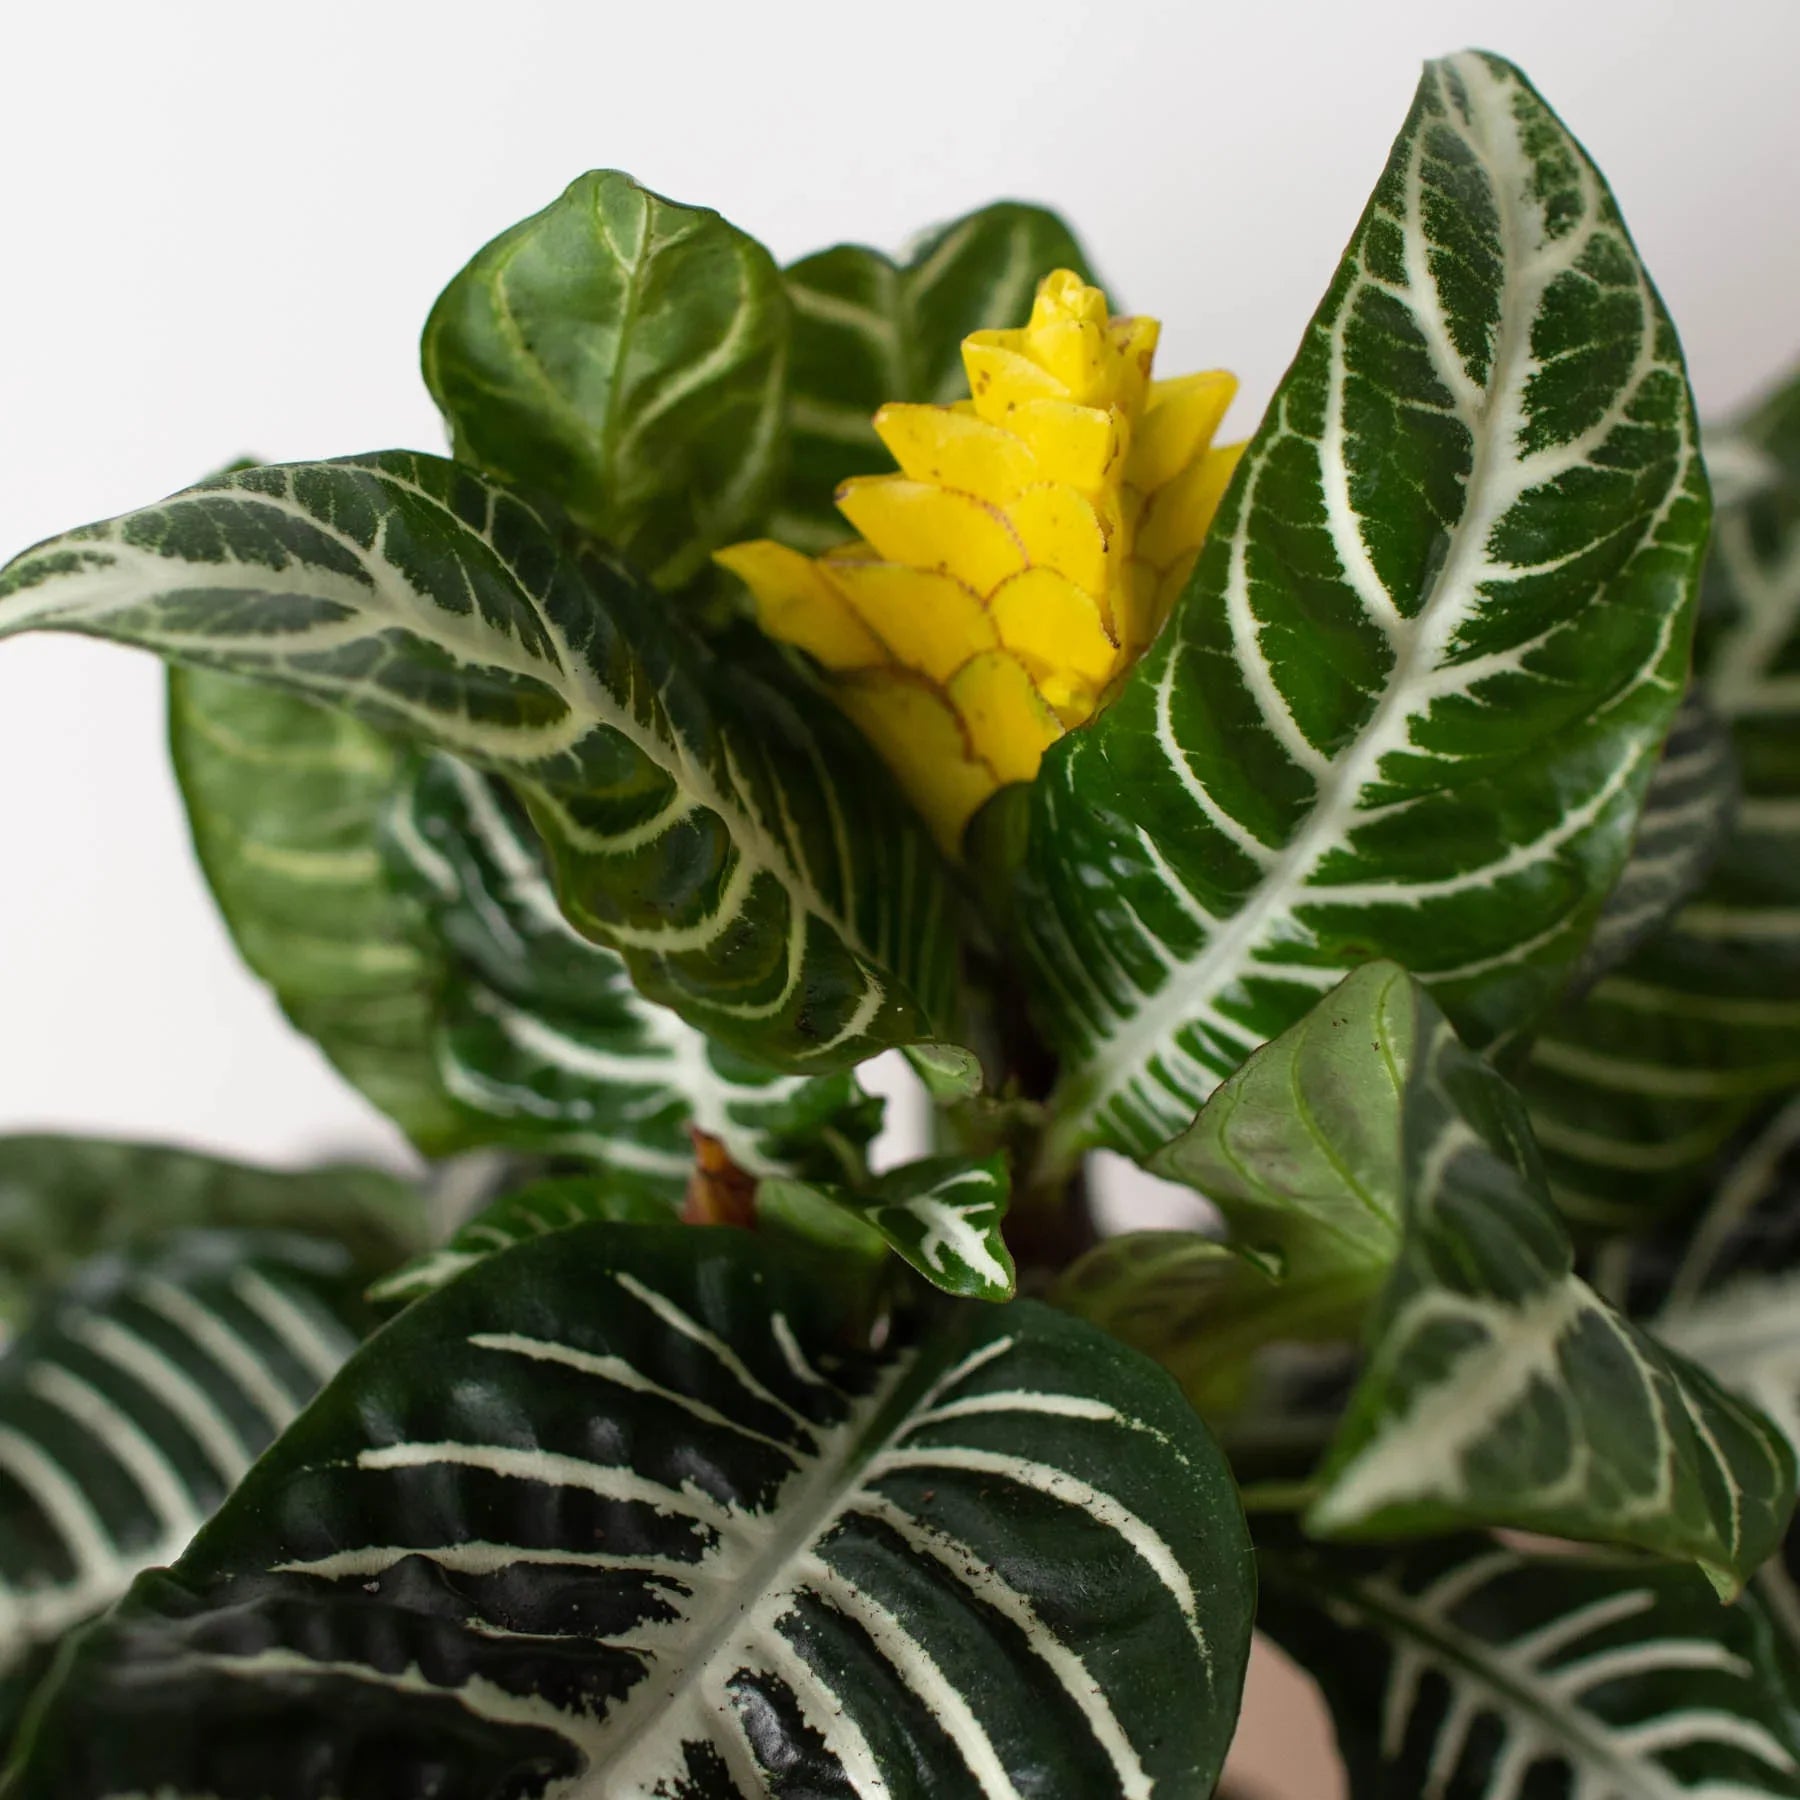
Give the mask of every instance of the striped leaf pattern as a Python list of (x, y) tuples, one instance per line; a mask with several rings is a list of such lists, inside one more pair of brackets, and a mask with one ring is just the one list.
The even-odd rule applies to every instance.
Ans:
[(417, 1188), (381, 1171), (346, 1165), (292, 1171), (258, 1168), (163, 1145), (48, 1134), (0, 1135), (0, 1341), (34, 1309), (44, 1288), (72, 1278), (87, 1261), (110, 1251), (138, 1254), (173, 1232), (205, 1227), (294, 1232), (330, 1239), (350, 1254), (364, 1277), (384, 1272), (427, 1242), (426, 1206)]
[[(1010, 1171), (1004, 1154), (985, 1157), (939, 1156), (909, 1162), (857, 1187), (811, 1187), (811, 1193), (870, 1225), (891, 1248), (936, 1287), (964, 1298), (991, 1301), (1010, 1300), (1017, 1288), (1017, 1272), (1001, 1228), (1010, 1198)], [(771, 1184), (765, 1182), (759, 1192), (759, 1205)]]
[(1642, 796), (1681, 695), (1708, 505), (1678, 341), (1600, 175), (1522, 76), (1500, 60), (1473, 53), (1432, 65), (1347, 255), (1226, 496), (1189, 589), (1168, 628), (1100, 720), (1051, 749), (1033, 794), (1020, 921), (1049, 1029), (1065, 1061), (1055, 1161), (1096, 1142), (1146, 1156), (1183, 1127), (1219, 1080), (1363, 960), (1387, 954), (1425, 978), (1474, 1044), (1505, 1042), (1541, 1015), (1568, 975), (1627, 856)]
[(1696, 658), (1701, 693), (1732, 735), (1743, 791), (1728, 842), (1705, 887), (1664, 932), (1580, 1001), (1559, 1011), (1538, 1041), (1523, 1083), (1560, 1203), (1569, 1216), (1594, 1231), (1617, 1231), (1704, 1192), (1709, 1166), (1735, 1132), (1800, 1082), (1800, 378), (1767, 400), (1724, 444), (1716, 460), (1751, 464), (1758, 477), (1732, 481), (1734, 499), (1719, 513), (1709, 564)]
[(953, 971), (941, 872), (932, 848), (865, 747), (827, 707), (805, 713), (740, 655), (724, 663), (668, 618), (666, 605), (605, 555), (567, 540), (521, 497), (440, 458), (392, 451), (333, 463), (245, 470), (213, 479), (142, 512), (82, 529), (23, 554), (0, 577), (0, 635), (44, 626), (149, 646), (177, 662), (235, 671), (340, 707), (383, 729), (420, 739), (516, 781), (550, 845), (560, 899), (578, 928), (620, 950), (641, 990), (744, 1053), (813, 1072), (848, 1066), (885, 1046), (935, 1035), (931, 1021), (948, 1008)]
[[(1781, 1540), (1794, 1504), (1794, 1453), (1773, 1424), (1609, 1307), (1575, 1271), (1572, 1246), (1549, 1198), (1520, 1101), (1489, 1064), (1468, 1051), (1417, 983), (1412, 1067), (1403, 1070), (1398, 1122), (1405, 1226), (1394, 1268), (1366, 1327), (1367, 1363), (1326, 1463), (1306, 1525), (1318, 1534), (1371, 1538), (1491, 1524), (1636, 1547), (1697, 1563), (1722, 1592), (1734, 1593)], [(1371, 1038), (1345, 999), (1346, 1039)]]
[(432, 1041), (441, 968), (423, 917), (395, 891), (381, 865), (377, 828), (400, 780), (405, 754), (393, 741), (351, 717), (231, 676), (177, 667), (169, 675), (168, 714), (171, 751), (199, 862), (245, 964), (271, 987), (289, 1020), (428, 1155), (447, 1154), (463, 1141), (462, 1124), (438, 1077)]
[(1668, 925), (1679, 908), (1702, 886), (1730, 835), (1738, 801), (1736, 768), (1729, 733), (1695, 691), (1684, 700), (1648, 788), (1632, 852), (1617, 885), (1608, 896), (1600, 918), (1570, 981), (1577, 993), (1626, 960)]
[(888, 401), (947, 404), (967, 395), (960, 343), (972, 331), (1024, 324), (1039, 280), (1058, 268), (1072, 269), (1089, 281), (1096, 280), (1071, 230), (1052, 212), (1014, 202), (992, 204), (927, 234), (901, 263), (864, 246), (843, 245), (811, 255), (787, 269), (785, 279), (795, 318), (788, 416), (790, 465), (768, 534), (801, 550), (815, 552), (854, 535), (832, 504), (834, 491), (845, 478), (888, 470), (892, 463), (871, 426), (873, 413)]
[(1530, 1555), (1466, 1536), (1400, 1551), (1270, 1548), (1258, 1557), (1263, 1582), (1259, 1623), (1319, 1681), (1332, 1710), (1354, 1800), (1537, 1800), (1749, 1800), (1800, 1795), (1800, 1743), (1783, 1689), (1782, 1652), (1765, 1610), (1748, 1599), (1726, 1609), (1691, 1573), (1602, 1556)]
[(268, 1800), (357, 1790), (462, 1795), (858, 1796), (865, 1800), (1016, 1800), (1049, 1793), (1206, 1800), (1217, 1778), (1246, 1656), (1253, 1575), (1234, 1496), (1219, 1454), (1165, 1376), (1090, 1328), (1030, 1304), (960, 1310), (937, 1336), (871, 1356), (848, 1347), (816, 1266), (775, 1256), (745, 1233), (590, 1224), (500, 1254), (396, 1319), (286, 1436), (169, 1576), (150, 1576), (62, 1669), (13, 1777), (20, 1798), (133, 1792)]
[(29, 1327), (0, 1354), (0, 1742), (9, 1734), (49, 1652), (67, 1631), (116, 1601), (140, 1569), (174, 1560), (246, 1470), (354, 1348), (359, 1332), (358, 1275), (350, 1255), (326, 1240), (279, 1233), (189, 1231), (171, 1234), (139, 1254), (101, 1256), (47, 1296)]
[(556, 201), (487, 244), (445, 289), (429, 316), (421, 346), (425, 379), (447, 420), (457, 456), (502, 479), (557, 500), (589, 533), (620, 550), (659, 587), (678, 587), (704, 570), (710, 551), (755, 527), (780, 474), (790, 313), (780, 273), (766, 249), (711, 210), (668, 202), (615, 170), (579, 176)]
[(638, 995), (622, 957), (575, 932), (558, 905), (540, 841), (520, 805), (498, 781), (446, 756), (425, 758), (401, 791), (385, 825), (390, 869), (401, 892), (415, 899), (437, 934), (448, 964), (434, 1041), (440, 1080), (485, 1140), (601, 1164), (632, 1191), (678, 1204), (693, 1166), (693, 1130), (715, 1137), (739, 1166), (754, 1175), (842, 1172), (846, 1161), (860, 1167), (861, 1151), (879, 1123), (880, 1101), (864, 1094), (851, 1071), (816, 1077), (786, 1074), (713, 1043), (673, 1012)]

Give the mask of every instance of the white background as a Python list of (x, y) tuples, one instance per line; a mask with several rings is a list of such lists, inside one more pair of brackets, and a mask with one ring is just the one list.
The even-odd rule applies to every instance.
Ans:
[[(712, 204), (788, 258), (847, 236), (893, 247), (922, 226), (1003, 193), (1063, 208), (1126, 303), (1166, 320), (1162, 369), (1231, 365), (1245, 380), (1235, 424), (1247, 432), (1294, 348), (1407, 108), (1420, 59), (1476, 41), (1518, 59), (1600, 160), (1682, 330), (1703, 408), (1730, 408), (1800, 351), (1800, 5), (1515, 0), (1164, 5), (838, 0), (829, 5), (518, 0), (26, 6), (0, 11), (0, 555), (67, 526), (152, 500), (243, 452), (281, 461), (398, 445), (439, 448), (439, 426), (416, 374), (416, 332), (437, 289), (475, 248), (591, 166), (620, 165), (673, 198)], [(286, 1027), (234, 960), (193, 867), (162, 747), (159, 669), (148, 657), (70, 639), (0, 645), (0, 1130), (40, 1126), (162, 1136), (283, 1161), (330, 1151), (398, 1155), (397, 1140)]]

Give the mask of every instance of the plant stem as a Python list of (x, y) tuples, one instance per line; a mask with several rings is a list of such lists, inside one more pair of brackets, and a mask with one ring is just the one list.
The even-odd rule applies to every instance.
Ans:
[(1320, 1489), (1317, 1481), (1278, 1481), (1272, 1480), (1252, 1483), (1240, 1489), (1240, 1500), (1246, 1514), (1265, 1513), (1296, 1513), (1306, 1510), (1318, 1496)]

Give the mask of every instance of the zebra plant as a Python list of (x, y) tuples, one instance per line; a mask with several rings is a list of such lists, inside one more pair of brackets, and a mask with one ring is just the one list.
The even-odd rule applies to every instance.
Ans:
[[(438, 1166), (420, 1187), (350, 1168), (277, 1175), (154, 1147), (15, 1137), (0, 1144), (0, 1793), (9, 1799), (601, 1796), (1206, 1800), (1221, 1778), (1258, 1618), (1329, 1698), (1356, 1800), (1800, 1796), (1800, 1554), (1791, 1538), (1800, 1373), (1800, 383), (1712, 438), (1718, 520), (1676, 334), (1596, 167), (1516, 68), (1474, 52), (1432, 65), (1293, 364), (1246, 443), (1221, 443), (1230, 376), (1155, 373), (1156, 320), (1124, 312), (1052, 214), (1002, 203), (927, 235), (903, 259), (844, 245), (785, 268), (719, 216), (596, 172), (477, 254), (430, 313), (423, 365), (452, 449), (231, 469), (143, 510), (48, 539), (0, 573), (0, 634), (54, 628), (146, 647), (169, 661), (171, 746), (200, 861), (236, 944), (300, 1030)], [(1101, 1236), (1087, 1177), (1104, 1150), (1189, 1187), (1206, 1229)], [(869, 1060), (897, 1051), (920, 1077), (930, 1137), (877, 1167)]]

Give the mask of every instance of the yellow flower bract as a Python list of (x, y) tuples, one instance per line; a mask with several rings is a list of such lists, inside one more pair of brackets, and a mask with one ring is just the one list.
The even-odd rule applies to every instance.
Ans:
[(873, 421), (899, 472), (845, 481), (835, 501), (859, 538), (813, 559), (767, 539), (731, 546), (717, 557), (751, 588), (763, 631), (815, 657), (838, 704), (877, 746), (948, 853), (955, 855), (970, 814), (1001, 784), (1030, 779), (1051, 742), (1089, 717), (1158, 631), (1186, 580), (1242, 447), (1211, 444), (1237, 386), (1223, 371), (1152, 381), (1157, 320), (1109, 317), (1103, 292), (1065, 270), (1045, 279), (1024, 328), (973, 333), (962, 345), (972, 398), (951, 406), (886, 404)]

